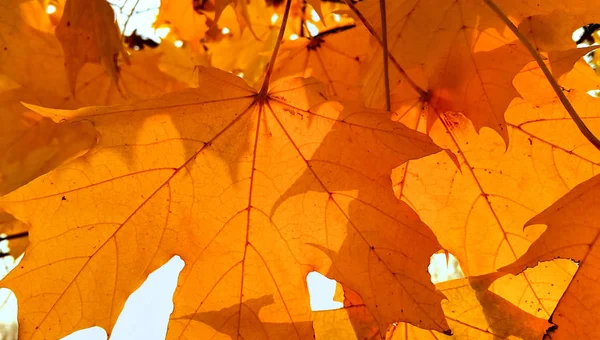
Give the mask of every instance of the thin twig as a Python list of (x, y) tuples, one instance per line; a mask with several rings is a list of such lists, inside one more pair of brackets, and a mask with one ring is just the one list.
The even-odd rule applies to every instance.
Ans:
[(390, 91), (389, 76), (388, 61), (389, 57), (387, 32), (387, 28), (386, 7), (385, 0), (380, 0), (380, 10), (382, 27), (383, 57), (383, 68), (384, 76), (385, 90), (386, 110), (390, 111), (391, 109)]
[(356, 24), (352, 23), (347, 25), (342, 26), (338, 26), (325, 30), (321, 31), (316, 35), (312, 37), (312, 39), (319, 38), (323, 38), (330, 35), (340, 33), (356, 27)]
[[(408, 75), (404, 70), (399, 63), (392, 54), (388, 52), (388, 56), (394, 65), (401, 75), (408, 83), (415, 92), (417, 92), (423, 101), (428, 101), (430, 98), (430, 94), (417, 85)], [(356, 7), (351, 0), (343, 0), (361, 21), (373, 36), (383, 48), (383, 42), (381, 38), (374, 28)]]
[(277, 55), (281, 42), (283, 38), (289, 14), (291, 5), (291, 0), (287, 0), (285, 10), (280, 29), (278, 37), (269, 63), (261, 89), (259, 93), (259, 97), (265, 96), (268, 90), (269, 83), (270, 79), (274, 66)]
[(564, 94), (560, 85), (557, 83), (552, 74), (536, 49), (531, 44), (528, 39), (524, 36), (512, 22), (496, 4), (491, 0), (483, 0), (504, 22), (509, 28), (518, 38), (523, 43), (535, 60), (558, 97), (561, 102), (581, 132), (596, 148), (600, 149), (600, 140), (590, 131)]
[(26, 237), (30, 234), (27, 232), (22, 232), (20, 233), (15, 234), (4, 236), (5, 237), (0, 237), (0, 241), (9, 240), (24, 237)]
[[(127, 26), (134, 12), (140, 1), (141, 0), (136, 0), (136, 2), (132, 8), (123, 26), (122, 37), (124, 37)], [(122, 6), (121, 11), (123, 10), (123, 7)]]
[(133, 12), (134, 15), (137, 15), (145, 13), (152, 11), (159, 10), (159, 7), (150, 7), (145, 9)]

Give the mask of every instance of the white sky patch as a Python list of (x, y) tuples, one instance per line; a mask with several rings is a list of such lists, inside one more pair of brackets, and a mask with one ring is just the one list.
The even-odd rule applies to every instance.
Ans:
[(453, 255), (449, 253), (447, 259), (446, 254), (442, 253), (438, 253), (433, 255), (430, 260), (430, 264), (428, 270), (431, 276), (431, 280), (434, 284), (455, 279), (463, 278), (464, 276), (463, 272), (457, 259)]
[(335, 293), (336, 281), (328, 278), (317, 272), (312, 271), (307, 276), (307, 282), (310, 298), (310, 305), (312, 310), (315, 311), (331, 310), (338, 309), (343, 307), (343, 302), (335, 301), (333, 299)]
[[(159, 42), (161, 38), (152, 26), (158, 14), (160, 5), (160, 0), (140, 0), (135, 9), (132, 8), (136, 5), (136, 0), (109, 0), (108, 2), (111, 4), (115, 12), (116, 19), (122, 31), (126, 22), (127, 24), (124, 33), (127, 37), (136, 29), (137, 33), (144, 38), (149, 38)], [(128, 22), (127, 20), (131, 13), (131, 17)]]
[(184, 268), (184, 263), (178, 255), (171, 259), (171, 260), (154, 272), (150, 274), (144, 284), (129, 297), (121, 314), (114, 328), (111, 340), (144, 339), (164, 339), (166, 334), (169, 316), (173, 310), (173, 306), (172, 297), (177, 284), (177, 279), (180, 272)]

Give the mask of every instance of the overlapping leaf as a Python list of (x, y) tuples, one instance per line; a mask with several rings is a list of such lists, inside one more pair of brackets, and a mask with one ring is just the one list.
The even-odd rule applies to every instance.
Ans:
[(361, 25), (357, 26), (348, 26), (338, 27), (325, 31), (314, 37), (285, 42), (275, 64), (273, 77), (295, 76), (314, 77), (328, 84), (329, 93), (336, 98), (344, 100), (359, 100), (361, 91), (360, 80), (361, 65), (366, 61), (371, 48), (368, 31)]
[(128, 100), (144, 98), (184, 87), (157, 69), (157, 54), (150, 51), (142, 51), (133, 55), (131, 64), (122, 66), (119, 79), (115, 81), (101, 66), (94, 64), (82, 65), (77, 86), (70, 91), (63, 65), (63, 55), (57, 40), (51, 33), (53, 27), (38, 2), (32, 0), (20, 3), (20, 8), (12, 1), (0, 2), (5, 10), (1, 15), (8, 27), (0, 32), (0, 36), (5, 54), (1, 55), (3, 66), (0, 71), (12, 79), (4, 79), (3, 85), (13, 82), (12, 86), (6, 87), (0, 95), (0, 194), (4, 194), (22, 185), (68, 160), (88, 150), (96, 141), (96, 134), (90, 124), (57, 124), (24, 107), (21, 102), (60, 108), (77, 108), (85, 105), (122, 103)]
[[(35, 0), (17, 1), (2, 0), (0, 4), (0, 73), (7, 76), (19, 85), (28, 87), (34, 91), (42, 89), (46, 91), (51, 87), (61, 92), (66, 84), (65, 78), (60, 70), (64, 62), (59, 44), (54, 36), (49, 34), (52, 29), (52, 25), (40, 4)], [(42, 74), (46, 76), (43, 81), (37, 77)], [(3, 86), (6, 80), (2, 80)], [(59, 65), (60, 69), (55, 69)]]
[[(493, 11), (482, 0), (440, 1), (419, 0), (387, 1), (389, 49), (414, 82), (431, 96), (427, 100), (441, 112), (458, 110), (471, 120), (478, 131), (485, 125), (498, 132), (508, 145), (508, 135), (504, 120), (504, 112), (512, 99), (519, 96), (511, 84), (513, 78), (526, 63), (532, 59), (524, 47)], [(365, 86), (368, 103), (381, 102), (382, 87), (382, 65), (374, 64)], [(378, 0), (359, 2), (358, 7), (375, 28), (381, 30)], [(509, 1), (511, 6), (504, 6), (521, 17), (538, 11), (536, 1), (526, 1), (519, 4), (515, 1)]]
[(59, 24), (56, 29), (56, 35), (61, 43), (65, 56), (65, 66), (71, 88), (75, 88), (79, 72), (87, 62), (102, 64), (111, 78), (116, 82), (118, 78), (118, 68), (117, 61), (120, 56), (126, 59), (127, 55), (121, 42), (119, 29), (116, 25), (112, 8), (105, 0), (66, 0), (63, 15)]
[(250, 16), (248, 9), (248, 3), (243, 0), (215, 0), (215, 22), (218, 23), (221, 16), (226, 7), (232, 6), (234, 10), (236, 15), (237, 21), (242, 32), (247, 28), (254, 34), (251, 21)]
[[(189, 1), (167, 0), (162, 0), (159, 14), (156, 20), (155, 24), (158, 28), (162, 25), (166, 25), (172, 29), (177, 37), (186, 41), (197, 42), (204, 38), (206, 31), (210, 28), (206, 21), (207, 21), (207, 17), (197, 12), (194, 7), (195, 2)], [(197, 4), (201, 4), (199, 0)]]
[(573, 42), (572, 35), (574, 31), (588, 24), (596, 23), (600, 21), (600, 6), (596, 1), (580, 0), (576, 0), (568, 3), (558, 2), (550, 6), (553, 11), (546, 13), (542, 13), (529, 17), (520, 24), (519, 28), (530, 40), (535, 45), (538, 50), (546, 52), (561, 51), (567, 50), (573, 47)]
[(599, 299), (597, 292), (598, 288), (598, 244), (599, 226), (598, 205), (600, 201), (600, 177), (596, 176), (577, 186), (545, 210), (527, 222), (527, 225), (544, 224), (549, 227), (518, 261), (502, 270), (516, 273), (526, 268), (537, 266), (539, 261), (547, 261), (557, 258), (569, 258), (579, 262), (579, 268), (567, 290), (560, 300), (551, 320), (558, 327), (550, 332), (551, 339), (590, 339), (597, 338), (600, 334), (597, 328), (590, 326), (597, 324), (599, 320), (597, 311)]
[[(446, 156), (439, 155), (412, 162), (396, 171), (397, 193), (414, 208), (425, 222), (432, 227), (443, 246), (457, 256), (464, 271), (472, 276), (492, 272), (518, 258), (540, 234), (540, 229), (532, 228), (523, 233), (522, 224), (577, 184), (593, 176), (598, 169), (599, 153), (581, 134), (549, 87), (538, 69), (534, 67), (522, 72), (514, 82), (524, 97), (513, 102), (505, 115), (511, 139), (510, 147), (505, 151), (503, 141), (491, 132), (483, 131), (478, 135), (466, 118), (458, 114), (443, 114), (441, 122), (433, 125), (429, 133), (438, 144), (453, 150), (458, 155), (462, 170), (457, 169)], [(538, 283), (527, 274), (522, 279), (495, 285), (494, 290), (531, 314), (549, 317), (556, 303), (545, 300), (549, 287), (544, 279)], [(598, 114), (594, 99), (574, 89), (566, 94), (593, 130)], [(550, 264), (548, 269), (558, 282), (568, 281), (573, 270)], [(409, 112), (400, 120), (411, 126), (425, 128), (418, 112)], [(535, 304), (523, 303), (534, 299)], [(545, 278), (549, 274), (538, 274)]]
[[(389, 50), (414, 83), (428, 94), (420, 99), (433, 106), (440, 112), (457, 111), (469, 118), (478, 132), (484, 125), (498, 132), (508, 145), (508, 135), (504, 118), (504, 113), (512, 99), (519, 96), (511, 81), (525, 64), (533, 59), (522, 44), (493, 10), (483, 0), (442, 1), (404, 0), (387, 2)], [(583, 12), (586, 7), (578, 2), (569, 7), (558, 1), (546, 1), (541, 4), (537, 1), (522, 1), (502, 0), (493, 2), (517, 25), (533, 16), (553, 15), (553, 11), (563, 10)], [(366, 80), (364, 91), (368, 104), (375, 105), (383, 102), (382, 65), (374, 63)], [(370, 0), (357, 4), (358, 8), (376, 30), (381, 28), (378, 1)], [(588, 24), (586, 17), (577, 17), (568, 23), (569, 27)], [(550, 35), (544, 32), (548, 44), (564, 41), (563, 36)], [(391, 78), (406, 83), (395, 71)], [(435, 114), (430, 114), (430, 123), (437, 119)], [(406, 85), (402, 91), (415, 91)], [(560, 23), (563, 18), (554, 16)]]
[[(247, 29), (242, 29), (237, 25), (227, 25), (231, 32), (218, 42), (210, 43), (207, 44), (209, 58), (212, 66), (231, 72), (245, 79), (249, 84), (253, 85), (257, 84), (263, 75), (265, 67), (269, 60), (272, 50), (275, 45), (280, 26), (279, 25), (270, 23), (271, 13), (267, 9), (265, 3), (261, 1), (257, 1), (249, 4), (246, 9), (252, 21), (252, 31)], [(231, 23), (236, 17), (234, 11), (225, 11), (221, 17), (220, 23), (224, 21)]]

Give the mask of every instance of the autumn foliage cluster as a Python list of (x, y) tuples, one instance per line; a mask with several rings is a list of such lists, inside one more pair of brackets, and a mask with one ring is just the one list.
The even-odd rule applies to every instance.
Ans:
[[(0, 231), (10, 236), (29, 234), (29, 244), (17, 236), (9, 245), (14, 256), (26, 251), (23, 260), (0, 283), (18, 296), (19, 339), (57, 339), (83, 328), (99, 325), (110, 333), (128, 296), (155, 270), (177, 254), (185, 261), (174, 296), (167, 339), (600, 339), (600, 175), (600, 152), (594, 134), (600, 135), (600, 100), (589, 94), (600, 89), (600, 79), (582, 57), (594, 48), (577, 46), (571, 36), (576, 29), (600, 21), (599, 0), (365, 0), (359, 1), (163, 0), (154, 27), (168, 33), (159, 44), (134, 34), (124, 37), (115, 22), (113, 8), (104, 0), (0, 0)], [(344, 303), (342, 310), (311, 312), (305, 276), (313, 270), (339, 282), (335, 298)], [(452, 253), (459, 261), (466, 278), (433, 284), (427, 269), (431, 255), (440, 252)], [(585, 38), (593, 44), (595, 33), (588, 29)]]

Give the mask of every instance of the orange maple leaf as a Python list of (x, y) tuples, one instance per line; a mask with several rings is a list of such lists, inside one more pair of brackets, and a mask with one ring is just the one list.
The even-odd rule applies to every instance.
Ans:
[[(87, 105), (113, 104), (122, 103), (130, 99), (141, 99), (184, 87), (183, 85), (158, 70), (158, 55), (150, 51), (142, 51), (131, 56), (131, 63), (121, 66), (118, 84), (101, 66), (89, 63), (81, 66), (78, 82), (74, 88), (69, 89), (67, 76), (63, 70), (63, 55), (57, 39), (48, 32), (55, 30), (37, 1), (25, 1), (18, 7), (14, 4), (5, 6), (6, 10), (0, 13), (8, 27), (0, 31), (1, 47), (6, 53), (0, 55), (2, 73), (11, 78), (2, 80), (3, 91), (0, 95), (0, 195), (11, 191), (68, 160), (87, 151), (95, 142), (95, 133), (90, 124), (57, 124), (24, 107), (21, 102), (66, 109), (76, 108)], [(45, 54), (37, 54), (37, 49), (43, 49)]]
[[(431, 308), (442, 299), (424, 270), (432, 253), (440, 248), (435, 237), (408, 207), (394, 198), (389, 177), (390, 170), (405, 161), (440, 151), (426, 136), (390, 121), (388, 112), (344, 109), (322, 97), (323, 86), (313, 81), (299, 79), (273, 86), (265, 99), (236, 76), (205, 67), (200, 72), (202, 90), (185, 90), (134, 105), (81, 109), (75, 112), (35, 108), (40, 113), (71, 122), (88, 121), (94, 124), (100, 140), (85, 156), (61, 167), (1, 199), (0, 206), (18, 218), (33, 225), (31, 250), (3, 282), (20, 298), (20, 333), (23, 338), (56, 337), (95, 324), (111, 329), (128, 295), (144, 281), (145, 276), (177, 253), (188, 263), (181, 275), (168, 337), (209, 333), (203, 324), (191, 321), (209, 313), (225, 313), (235, 321), (226, 325), (245, 338), (266, 326), (264, 335), (279, 337), (272, 332), (298, 338), (313, 337), (304, 278), (311, 268), (327, 273), (359, 292), (382, 327), (398, 319), (441, 331), (448, 331), (440, 308)], [(59, 328), (54, 326), (63, 312), (73, 316)], [(42, 279), (49, 284), (32, 287), (22, 283)], [(40, 208), (54, 211), (52, 220), (45, 218)], [(254, 318), (251, 311), (261, 314), (260, 321)], [(279, 324), (273, 329), (266, 327), (270, 323)]]

